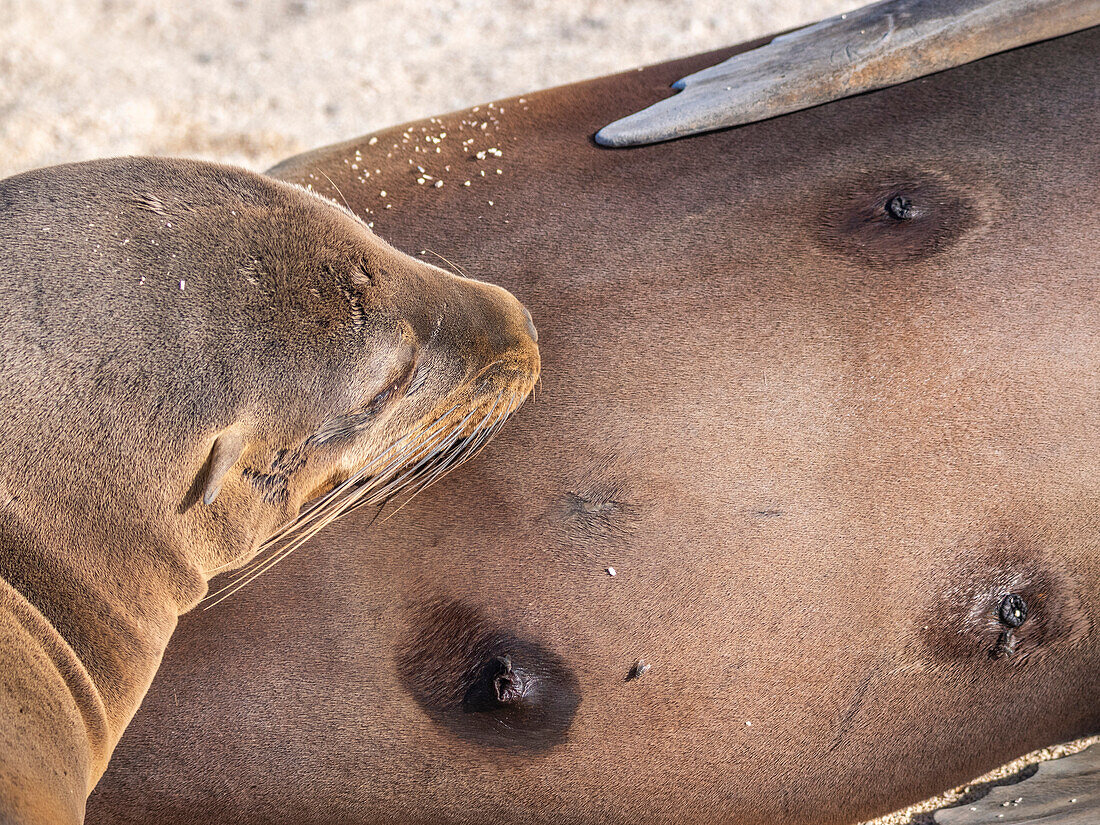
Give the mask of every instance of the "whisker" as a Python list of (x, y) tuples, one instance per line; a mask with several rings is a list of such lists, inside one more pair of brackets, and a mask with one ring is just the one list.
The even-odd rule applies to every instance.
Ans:
[(293, 534), (304, 530), (311, 524), (321, 520), (338, 505), (338, 500), (389, 454), (409, 440), (411, 434), (398, 440), (346, 480), (325, 495), (297, 517), (286, 524), (264, 542), (256, 557), (233, 574), (233, 579), (225, 586), (207, 596), (204, 601), (214, 598), (232, 587), (243, 577), (248, 577), (271, 558), (270, 552), (279, 552), (280, 541), (293, 541)]
[(469, 275), (460, 267), (435, 251), (426, 248), (425, 251), (435, 256), (453, 268), (457, 270), (464, 278), (471, 279)]
[[(279, 563), (345, 512), (350, 504), (358, 503), (358, 499), (370, 493), (369, 500), (375, 500), (380, 496), (372, 487), (359, 490), (354, 490), (349, 499), (324, 508), (326, 512), (316, 518), (298, 533), (290, 536), (282, 547), (276, 547), (271, 555), (258, 564), (251, 565), (247, 576), (233, 581), (217, 591), (207, 596), (204, 601), (214, 600), (203, 609), (209, 609), (231, 596)], [(435, 452), (439, 444), (446, 441), (465, 424), (474, 413), (470, 412), (455, 428), (431, 444), (431, 439), (443, 429), (441, 419), (446, 418), (442, 415), (432, 427), (439, 425), (438, 429), (428, 431), (427, 444), (417, 450), (413, 459), (415, 468), (426, 456)], [(402, 465), (406, 459), (403, 451), (382, 470), (379, 478), (384, 478), (391, 468)], [(343, 492), (349, 488), (349, 482), (345, 482), (337, 487)], [(364, 471), (357, 471), (352, 478), (361, 478)], [(394, 449), (396, 444), (384, 451), (383, 456)], [(382, 489), (390, 489), (395, 485), (391, 482)], [(378, 463), (376, 458), (368, 467)], [(323, 499), (329, 500), (333, 491)], [(270, 539), (265, 545), (274, 544)]]
[[(504, 419), (502, 418), (489, 427), (478, 437), (478, 433), (491, 418), (504, 393), (500, 393), (492, 406), (458, 450), (451, 456), (444, 455), (444, 459), (439, 467), (412, 486), (411, 492), (407, 499), (384, 519), (383, 524), (391, 518), (413, 500), (418, 494), (440, 478), (450, 470), (477, 454), (487, 438)], [(469, 447), (470, 443), (476, 447)]]
[(333, 181), (326, 173), (318, 168), (317, 171), (330, 183), (340, 196), (347, 210), (354, 215), (354, 214), (338, 186)]
[[(418, 478), (413, 480), (404, 490), (409, 492), (409, 497), (385, 518), (382, 523), (386, 522), (402, 509), (420, 492), (425, 489), (462, 461), (463, 450), (461, 447), (451, 455), (441, 454), (436, 457), (439, 461), (439, 466), (431, 467)], [(399, 494), (403, 490), (396, 490), (393, 495)]]
[(360, 506), (380, 503), (380, 508), (371, 521), (372, 526), (392, 499), (404, 491), (410, 494), (397, 508), (383, 519), (383, 523), (402, 509), (419, 494), (456, 467), (478, 455), (524, 401), (512, 392), (505, 402), (503, 390), (465, 438), (461, 433), (478, 412), (473, 409), (452, 425), (446, 425), (446, 420), (460, 405), (453, 406), (418, 433), (411, 433), (396, 440), (381, 453), (281, 528), (263, 544), (256, 558), (236, 572), (232, 581), (202, 600), (209, 603), (203, 609), (210, 609), (241, 590), (278, 564), (341, 516)]
[[(409, 438), (411, 434), (397, 441), (346, 480), (327, 493), (305, 511), (278, 530), (263, 543), (257, 556), (232, 574), (231, 586), (232, 582), (248, 574), (269, 557), (264, 554), (278, 545), (279, 541), (296, 531), (301, 530), (311, 523), (324, 516), (326, 511), (332, 509), (334, 502), (351, 487), (358, 483), (379, 461)], [(207, 599), (216, 597), (224, 588), (208, 595)], [(208, 575), (214, 575), (218, 567)]]
[[(328, 507), (351, 487), (357, 484), (394, 450), (400, 448), (404, 449), (416, 434), (410, 433), (398, 439), (380, 454), (298, 516), (290, 521), (265, 541), (265, 545), (276, 542), (290, 533), (323, 516), (325, 508)], [(429, 427), (425, 435), (430, 436), (433, 427), (459, 408), (460, 404), (456, 404), (440, 415)], [(388, 467), (379, 474), (384, 475)]]
[(416, 457), (417, 463), (413, 464), (402, 474), (390, 480), (380, 489), (372, 490), (372, 499), (375, 500), (379, 497), (388, 493), (392, 490), (399, 489), (405, 479), (419, 470), (421, 462), (441, 449), (447, 449), (452, 444), (467, 421), (475, 414), (471, 412), (455, 425), (448, 434), (435, 444), (430, 445)]
[[(351, 507), (377, 499), (377, 491), (388, 487), (391, 482), (389, 477), (392, 472), (408, 462), (417, 462), (426, 454), (435, 449), (436, 445), (447, 438), (447, 434), (439, 435), (445, 430), (441, 416), (424, 434), (419, 444), (412, 448), (411, 456), (408, 444), (375, 475), (372, 483), (354, 488), (339, 500), (328, 506), (323, 514), (316, 521), (321, 523), (315, 526), (319, 529), (347, 511)], [(343, 485), (343, 492), (349, 490), (349, 485)], [(357, 473), (360, 478), (363, 474)]]

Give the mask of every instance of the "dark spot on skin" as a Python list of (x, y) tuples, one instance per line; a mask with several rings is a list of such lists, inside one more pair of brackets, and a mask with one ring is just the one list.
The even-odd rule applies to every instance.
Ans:
[(937, 173), (914, 173), (890, 171), (869, 175), (831, 190), (823, 207), (822, 238), (828, 247), (872, 264), (884, 265), (921, 260), (935, 255), (951, 247), (977, 224), (977, 214), (970, 194), (945, 176)]
[(500, 626), (475, 607), (464, 602), (441, 600), (415, 607), (410, 618), (415, 629), (411, 639), (398, 649), (397, 664), (402, 683), (428, 716), (453, 735), (481, 746), (527, 753), (544, 751), (565, 740), (580, 700), (578, 680), (562, 658), (537, 641)]
[(534, 677), (522, 669), (515, 667), (509, 655), (492, 657), (486, 664), (481, 675), (468, 690), (464, 698), (464, 705), (469, 712), (482, 712), (498, 710), (502, 706), (520, 704), (533, 688), (535, 681)]
[(1001, 623), (1011, 628), (1018, 628), (1026, 621), (1028, 613), (1027, 603), (1018, 595), (1014, 593), (1010, 593), (1002, 598), (998, 607), (998, 615)]
[(1013, 592), (1004, 596), (1000, 601), (997, 608), (997, 614), (999, 621), (1009, 629), (1002, 632), (996, 644), (990, 653), (992, 658), (1005, 658), (1014, 654), (1017, 646), (1017, 637), (1013, 630), (1023, 625), (1027, 618), (1028, 610), (1027, 603), (1018, 595)]
[(777, 518), (783, 516), (784, 512), (779, 509), (760, 509), (754, 511), (754, 516), (762, 518)]
[(245, 468), (242, 472), (242, 476), (253, 484), (265, 501), (272, 504), (282, 505), (288, 501), (288, 480), (283, 477), (258, 471), (252, 468)]
[(1074, 646), (1089, 633), (1090, 621), (1082, 607), (1072, 577), (1060, 567), (1056, 552), (1011, 531), (963, 546), (952, 555), (957, 568), (937, 571), (932, 578), (939, 593), (923, 623), (923, 635), (939, 663), (1003, 661), (1018, 666), (1056, 649)]
[(914, 212), (912, 203), (908, 198), (903, 195), (896, 195), (887, 202), (886, 206), (886, 210), (889, 215), (897, 220), (908, 220), (914, 218)]

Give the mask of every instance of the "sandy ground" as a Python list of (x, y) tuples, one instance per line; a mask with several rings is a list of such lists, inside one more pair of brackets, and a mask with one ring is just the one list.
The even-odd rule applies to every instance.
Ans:
[(35, 166), (106, 156), (145, 153), (195, 156), (263, 169), (290, 155), (387, 126), (507, 96), (728, 45), (859, 6), (859, 0), (485, 0), (224, 0), (220, 2), (159, 2), (155, 0), (0, 0), (0, 177)]
[[(812, 21), (862, 5), (860, 0), (463, 0), (227, 0), (223, 2), (158, 2), (154, 0), (0, 0), (0, 177), (41, 165), (115, 155), (147, 153), (203, 157), (262, 170), (293, 153), (350, 138), (385, 126), (533, 90), (720, 47)], [(927, 822), (930, 802), (881, 822)], [(1025, 764), (1021, 761), (997, 773), (1011, 777)], [(960, 789), (941, 799), (960, 799), (969, 791)]]

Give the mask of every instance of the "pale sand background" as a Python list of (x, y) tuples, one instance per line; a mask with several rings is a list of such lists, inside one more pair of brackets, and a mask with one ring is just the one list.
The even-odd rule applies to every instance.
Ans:
[(860, 0), (383, 0), (227, 0), (223, 2), (162, 2), (158, 0), (0, 0), (0, 178), (36, 166), (105, 156), (146, 153), (196, 156), (263, 169), (294, 153), (347, 139), (382, 127), (512, 95), (729, 45), (860, 6)]
[(0, 177), (41, 165), (123, 154), (185, 155), (241, 164), (260, 171), (293, 153), (346, 139), (386, 126), (504, 97), (733, 44), (863, 5), (861, 0), (423, 0), (227, 0), (223, 2), (159, 2), (155, 0), (0, 0)]

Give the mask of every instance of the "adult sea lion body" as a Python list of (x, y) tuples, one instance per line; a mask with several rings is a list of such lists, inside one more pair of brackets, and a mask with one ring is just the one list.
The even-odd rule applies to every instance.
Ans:
[[(475, 446), (522, 400), (538, 372), (538, 357), (528, 314), (505, 290), (443, 272), (396, 252), (347, 211), (294, 186), (228, 167), (185, 161), (122, 159), (36, 170), (0, 182), (0, 406), (4, 418), (0, 443), (0, 804), (0, 822), (57, 825), (81, 821), (85, 800), (150, 683), (178, 616), (200, 600), (212, 575), (248, 563), (263, 545), (280, 552), (357, 497), (431, 475)], [(281, 532), (282, 544), (263, 544), (309, 500), (330, 491), (319, 511)]]
[(1100, 178), (1100, 31), (1092, 30), (985, 59), (925, 79), (730, 131), (635, 150), (603, 150), (590, 141), (597, 128), (666, 94), (668, 83), (730, 54), (711, 54), (420, 122), (287, 161), (273, 173), (330, 192), (330, 177), (354, 209), (402, 244), (491, 272), (525, 299), (539, 320), (545, 372), (535, 401), (478, 462), (367, 531), (373, 512), (345, 520), (262, 583), (211, 611), (188, 615), (152, 690), (89, 806), (92, 823), (659, 822), (846, 823), (893, 809), (963, 781), (1028, 750), (1100, 730), (1100, 323), (1100, 210), (1093, 208)]

